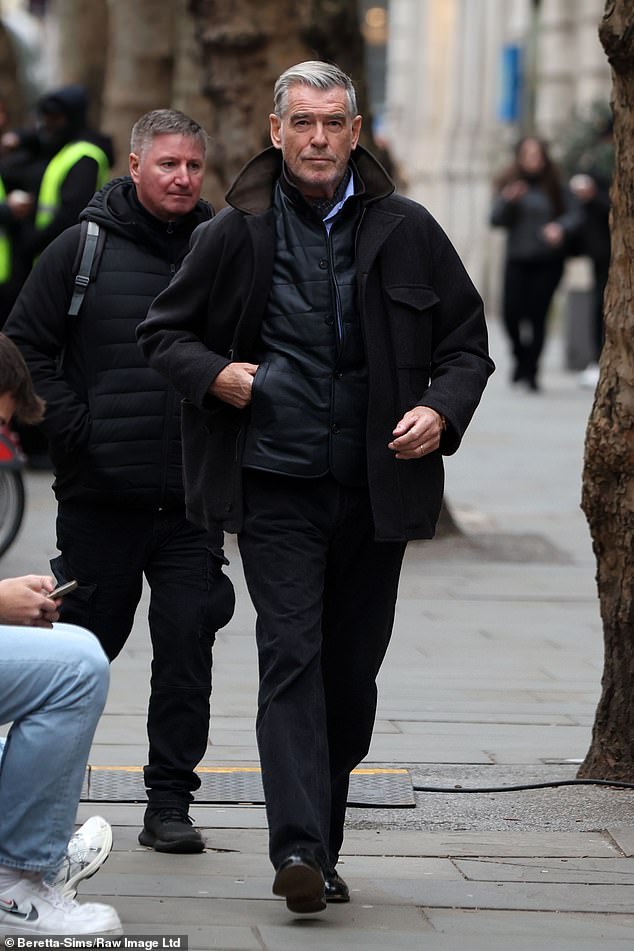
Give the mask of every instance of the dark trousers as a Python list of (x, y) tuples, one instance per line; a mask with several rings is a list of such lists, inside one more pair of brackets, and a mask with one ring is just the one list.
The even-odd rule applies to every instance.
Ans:
[(563, 260), (522, 261), (508, 260), (505, 265), (503, 310), (505, 327), (511, 342), (516, 365), (514, 378), (534, 381), (538, 373), (540, 357), (544, 346), (547, 314), (554, 294), (563, 274)]
[(270, 858), (275, 867), (296, 848), (308, 849), (325, 868), (335, 866), (342, 842), (350, 772), (369, 751), (377, 700), (376, 678), (391, 636), (400, 570), (406, 543), (376, 542), (367, 489), (343, 487), (331, 478), (298, 479), (244, 470), (245, 520), (239, 543), (248, 588), (257, 613), (257, 639), (260, 675), (257, 732), (269, 829)]
[(610, 263), (609, 259), (593, 259), (593, 273), (594, 277), (593, 300), (593, 338), (596, 354), (596, 359), (598, 363), (604, 341), (604, 299), (609, 273), (609, 267)]
[(82, 625), (95, 633), (111, 661), (122, 650), (131, 630), (145, 575), (151, 590), (148, 620), (153, 653), (147, 726), (150, 753), (143, 774), (150, 803), (187, 805), (201, 782), (193, 772), (205, 753), (208, 737), (213, 643), (216, 631), (230, 621), (234, 606), (233, 586), (222, 570), (222, 537), (213, 539), (186, 520), (182, 512), (125, 510), (63, 502), (59, 504), (57, 524), (58, 546), (62, 554), (51, 562), (54, 573), (61, 580), (76, 578), (81, 586), (62, 602), (61, 621)]

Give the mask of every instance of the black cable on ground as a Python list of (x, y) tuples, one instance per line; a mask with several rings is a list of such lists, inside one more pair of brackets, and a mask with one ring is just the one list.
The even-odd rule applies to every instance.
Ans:
[(413, 790), (417, 792), (450, 793), (491, 793), (500, 792), (523, 791), (532, 789), (549, 788), (570, 785), (594, 785), (630, 789), (634, 789), (634, 783), (607, 780), (587, 779), (571, 779), (537, 783), (487, 787), (464, 787), (460, 786), (446, 787), (413, 785)]

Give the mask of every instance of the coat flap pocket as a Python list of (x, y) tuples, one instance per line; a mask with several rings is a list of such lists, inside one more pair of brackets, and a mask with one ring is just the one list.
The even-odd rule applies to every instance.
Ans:
[(386, 292), (390, 299), (396, 303), (421, 311), (430, 308), (439, 302), (439, 298), (435, 291), (431, 287), (424, 285), (394, 285), (390, 286), (386, 286)]

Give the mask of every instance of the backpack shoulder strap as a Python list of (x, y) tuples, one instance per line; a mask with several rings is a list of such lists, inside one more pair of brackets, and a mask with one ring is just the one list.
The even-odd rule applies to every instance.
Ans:
[(73, 293), (67, 313), (68, 316), (77, 316), (82, 305), (91, 277), (94, 278), (93, 267), (95, 260), (98, 268), (99, 259), (105, 238), (105, 234), (96, 222), (90, 220), (81, 222), (80, 239), (73, 269), (75, 273)]

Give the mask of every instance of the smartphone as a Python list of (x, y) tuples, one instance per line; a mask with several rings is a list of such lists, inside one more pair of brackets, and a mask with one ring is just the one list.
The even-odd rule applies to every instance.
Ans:
[(75, 579), (60, 585), (53, 590), (47, 597), (52, 598), (61, 598), (73, 591), (78, 587), (78, 583)]

